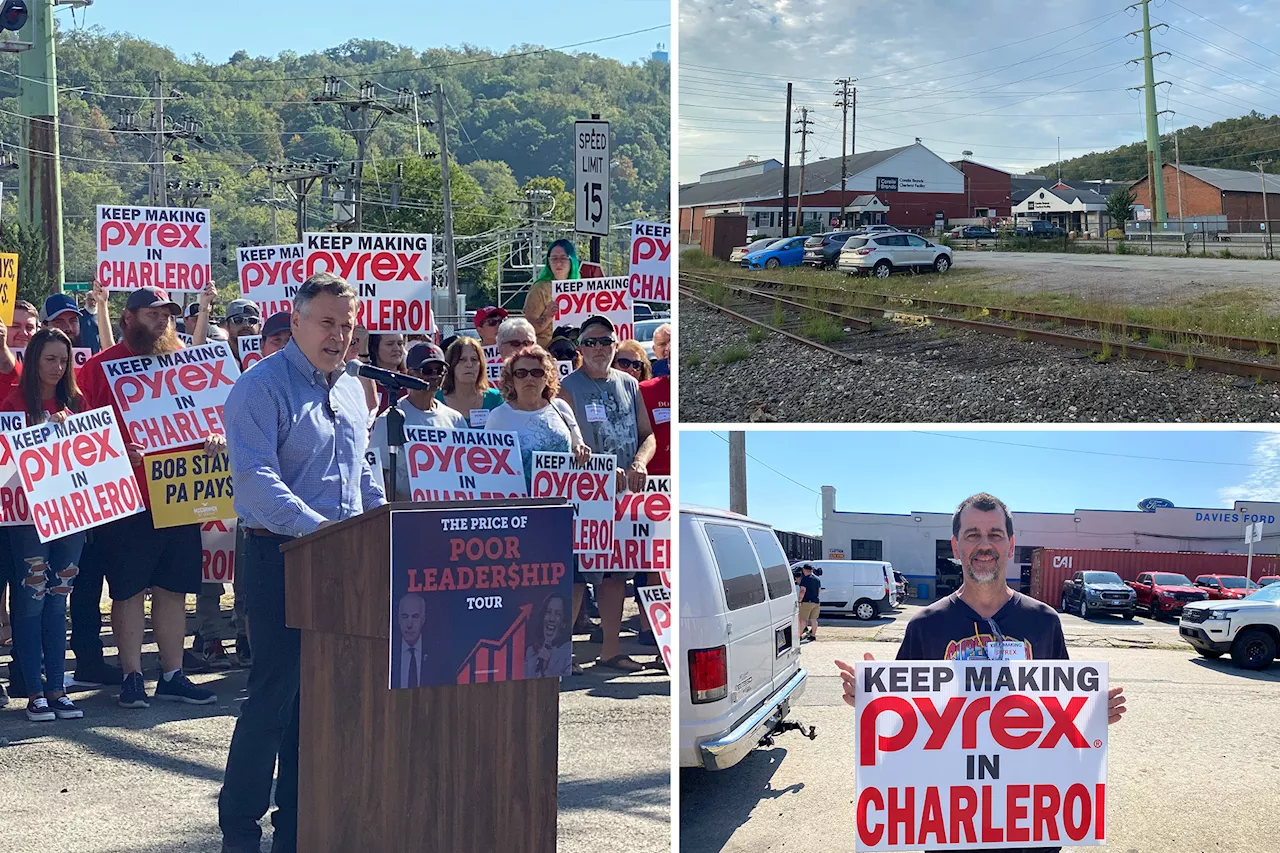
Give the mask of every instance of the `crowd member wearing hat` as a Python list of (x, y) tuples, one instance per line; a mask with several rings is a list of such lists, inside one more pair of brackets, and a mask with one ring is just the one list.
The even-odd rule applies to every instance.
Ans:
[(571, 326), (561, 326), (554, 329), (552, 341), (548, 351), (556, 361), (566, 361), (571, 363), (573, 371), (581, 367), (581, 356), (578, 345), (579, 328)]
[(489, 412), (503, 404), (501, 391), (490, 387), (482, 347), (474, 338), (461, 336), (454, 339), (445, 352), (447, 370), (440, 389), (435, 395), (437, 400), (466, 417), (472, 428), (484, 428)]
[(236, 299), (228, 304), (223, 321), (219, 324), (226, 333), (233, 355), (238, 365), (242, 359), (238, 344), (239, 337), (260, 335), (262, 327), (262, 319), (260, 309), (256, 303), (247, 299)]
[(282, 350), (288, 343), (292, 336), (291, 325), (291, 313), (283, 310), (268, 317), (262, 326), (261, 332), (262, 338), (261, 353), (263, 358)]
[[(448, 368), (445, 356), (437, 346), (428, 342), (418, 342), (410, 349), (406, 357), (406, 371), (409, 375), (422, 380), (429, 386), (427, 390), (411, 390), (394, 405), (403, 415), (405, 425), (454, 429), (468, 429), (467, 418), (438, 400), (435, 396)], [(385, 473), (389, 464), (388, 446), (387, 413), (383, 412), (375, 422), (370, 437), (369, 448), (377, 457)], [(402, 456), (397, 465), (395, 497), (400, 500), (411, 500), (408, 467)]]
[(480, 336), (482, 346), (496, 346), (497, 331), (502, 322), (508, 318), (509, 312), (502, 308), (494, 306), (487, 306), (476, 311), (474, 321), (475, 327)]
[(44, 305), (45, 326), (62, 331), (71, 342), (73, 347), (87, 347), (99, 351), (97, 336), (96, 317), (79, 308), (74, 297), (67, 293), (57, 292), (46, 298)]
[[(160, 652), (161, 676), (155, 689), (155, 698), (197, 704), (215, 703), (215, 694), (190, 682), (182, 672), (185, 625), (185, 595), (200, 593), (202, 545), (198, 523), (158, 529), (154, 528), (141, 445), (126, 439), (126, 445), (146, 511), (95, 528), (95, 548), (104, 564), (112, 601), (111, 622), (123, 675), (120, 705), (131, 708), (148, 707), (148, 697), (142, 674), (141, 651), (145, 625), (144, 596), (150, 588), (152, 627)], [(122, 341), (92, 357), (80, 371), (79, 379), (86, 410), (111, 405), (120, 424), (124, 422), (103, 369), (103, 363), (145, 354), (171, 352), (183, 347), (174, 329), (174, 319), (181, 309), (161, 288), (145, 287), (130, 293), (121, 319)], [(225, 436), (210, 432), (203, 443), (204, 452), (212, 456), (226, 449)]]
[[(614, 324), (607, 317), (591, 316), (582, 324), (579, 343), (583, 357), (583, 365), (563, 380), (559, 394), (572, 406), (586, 443), (595, 453), (616, 455), (618, 491), (643, 492), (647, 479), (647, 466), (654, 453), (656, 443), (636, 378), (612, 368), (617, 342)], [(627, 672), (637, 672), (645, 667), (620, 652), (621, 617), (626, 583), (630, 576), (624, 572), (605, 572), (597, 585), (597, 598), (601, 616), (603, 637), (599, 664)], [(580, 594), (575, 591), (575, 602), (580, 602)]]

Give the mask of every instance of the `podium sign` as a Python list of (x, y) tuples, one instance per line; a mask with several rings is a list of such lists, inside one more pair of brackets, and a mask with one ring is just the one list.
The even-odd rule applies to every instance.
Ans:
[(571, 621), (573, 546), (573, 511), (571, 506), (515, 506), (496, 508), (446, 508), (394, 510), (391, 514), (390, 688), (494, 682), (570, 675), (572, 655)]

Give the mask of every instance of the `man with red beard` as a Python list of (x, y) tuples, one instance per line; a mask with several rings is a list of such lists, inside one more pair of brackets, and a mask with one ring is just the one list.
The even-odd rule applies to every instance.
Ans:
[[(95, 528), (95, 543), (105, 564), (112, 602), (111, 622), (124, 678), (118, 704), (130, 708), (150, 707), (140, 665), (144, 629), (144, 598), (147, 588), (152, 592), (152, 626), (160, 652), (161, 674), (155, 690), (155, 699), (207, 705), (217, 701), (213, 692), (195, 685), (182, 673), (185, 626), (185, 595), (200, 593), (202, 549), (199, 524), (156, 529), (153, 523), (141, 445), (126, 439), (126, 446), (147, 511)], [(182, 309), (161, 288), (145, 287), (130, 293), (121, 319), (122, 341), (93, 356), (78, 374), (86, 410), (111, 405), (119, 422), (124, 423), (103, 368), (105, 362), (182, 349), (173, 320)], [(225, 436), (211, 432), (203, 444), (206, 454), (213, 455), (226, 450)]]

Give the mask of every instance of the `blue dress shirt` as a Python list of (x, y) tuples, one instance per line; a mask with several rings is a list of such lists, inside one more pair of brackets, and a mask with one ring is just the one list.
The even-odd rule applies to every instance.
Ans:
[(284, 349), (262, 360), (237, 380), (223, 408), (237, 515), (244, 525), (294, 537), (310, 534), (326, 521), (339, 521), (386, 503), (381, 485), (376, 482), (366, 458), (369, 415), (362, 383), (340, 370), (327, 375), (313, 366), (292, 340)]

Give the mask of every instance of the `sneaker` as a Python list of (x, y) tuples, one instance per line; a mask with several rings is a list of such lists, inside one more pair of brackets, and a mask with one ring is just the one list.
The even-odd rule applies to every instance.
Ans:
[(217, 700), (216, 695), (211, 691), (196, 685), (182, 672), (178, 672), (170, 680), (166, 681), (163, 676), (158, 680), (154, 696), (156, 700), (174, 701), (198, 705), (214, 704)]
[(242, 667), (248, 668), (252, 666), (252, 653), (248, 636), (241, 634), (236, 637), (235, 646), (236, 655), (239, 665)]
[(232, 667), (232, 663), (223, 646), (222, 640), (209, 642), (204, 648), (203, 659), (206, 666), (213, 671), (223, 671), (228, 670)]
[(10, 700), (9, 695), (4, 685), (0, 683), (0, 708), (6, 707)]
[(121, 707), (130, 708), (146, 708), (150, 707), (142, 674), (138, 671), (130, 674), (123, 679), (121, 692), (118, 699), (118, 703)]
[(184, 649), (182, 671), (186, 673), (198, 674), (212, 672), (211, 667), (202, 654), (199, 654), (189, 649)]
[(83, 718), (83, 713), (72, 701), (68, 696), (64, 695), (53, 701), (52, 705), (54, 713), (58, 719), (78, 719)]
[(47, 722), (56, 720), (56, 716), (45, 698), (42, 696), (29, 699), (26, 710), (26, 714), (29, 721), (38, 722)]
[(100, 659), (96, 661), (78, 662), (73, 675), (74, 681), (79, 684), (87, 686), (105, 686), (122, 684), (124, 676), (121, 668), (117, 665), (107, 663)]

